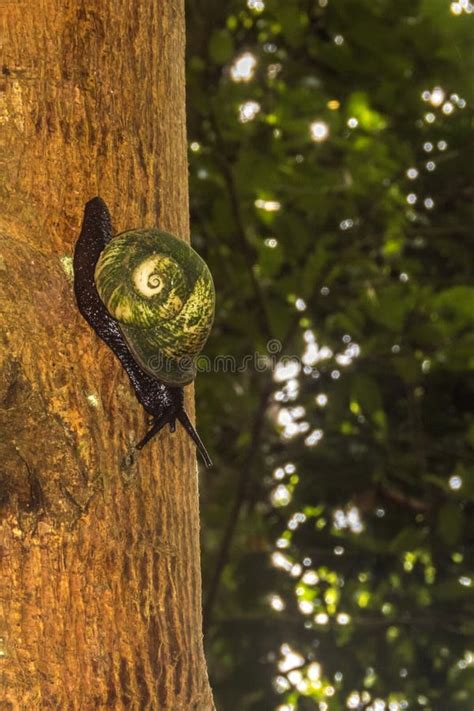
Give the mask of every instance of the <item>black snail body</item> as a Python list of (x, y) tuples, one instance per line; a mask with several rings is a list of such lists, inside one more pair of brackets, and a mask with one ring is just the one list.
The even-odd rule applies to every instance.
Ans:
[(113, 237), (110, 214), (104, 202), (98, 196), (86, 204), (81, 232), (74, 249), (74, 290), (80, 312), (100, 337), (113, 351), (128, 374), (138, 400), (153, 419), (152, 428), (136, 446), (139, 450), (167, 424), (173, 432), (177, 419), (195, 443), (207, 467), (211, 461), (184, 408), (183, 386), (193, 380), (196, 374), (194, 359), (203, 347), (211, 328), (214, 310), (214, 290), (211, 275), (205, 263), (188, 244), (170, 235), (154, 230), (132, 230)]

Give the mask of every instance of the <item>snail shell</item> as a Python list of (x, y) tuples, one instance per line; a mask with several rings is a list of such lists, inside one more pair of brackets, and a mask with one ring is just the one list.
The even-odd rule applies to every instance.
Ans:
[(192, 381), (196, 374), (195, 360), (205, 344), (211, 329), (214, 315), (215, 295), (212, 277), (206, 263), (187, 243), (169, 234), (151, 229), (140, 229), (122, 233), (113, 238), (101, 253), (95, 269), (95, 284), (100, 297), (111, 316), (117, 321), (131, 351), (142, 368), (157, 379), (171, 385), (182, 386)]

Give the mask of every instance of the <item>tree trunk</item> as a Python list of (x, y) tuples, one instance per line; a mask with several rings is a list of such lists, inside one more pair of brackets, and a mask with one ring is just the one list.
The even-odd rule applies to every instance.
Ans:
[(0, 83), (0, 324), (0, 711), (46, 709), (113, 709), (209, 711), (214, 708), (202, 649), (197, 472), (193, 445), (179, 426), (176, 433), (163, 432), (138, 455), (132, 447), (144, 433), (147, 421), (117, 360), (81, 317), (74, 302), (71, 277), (71, 258), (86, 201), (98, 194), (110, 205), (115, 230), (154, 225), (188, 239), (188, 218), (184, 78), (184, 13), (182, 0), (38, 0), (31, 2), (0, 0), (2, 63)]

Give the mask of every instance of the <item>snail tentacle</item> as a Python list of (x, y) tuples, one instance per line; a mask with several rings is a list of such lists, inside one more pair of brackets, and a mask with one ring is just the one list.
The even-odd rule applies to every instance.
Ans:
[(194, 442), (201, 456), (206, 467), (208, 468), (212, 467), (212, 461), (205, 447), (196, 430), (192, 424), (184, 408), (181, 408), (177, 414), (177, 418), (180, 422), (188, 434)]
[(175, 417), (174, 413), (165, 412), (162, 416), (158, 418), (154, 421), (153, 425), (143, 438), (135, 447), (137, 450), (141, 450), (159, 431), (169, 423), (171, 424), (175, 421)]

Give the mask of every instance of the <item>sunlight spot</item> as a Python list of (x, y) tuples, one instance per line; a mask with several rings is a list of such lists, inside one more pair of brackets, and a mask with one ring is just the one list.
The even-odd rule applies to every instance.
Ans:
[(249, 9), (253, 10), (258, 13), (260, 13), (264, 11), (265, 5), (263, 1), (264, 0), (247, 0), (247, 5)]
[(333, 526), (338, 530), (349, 529), (355, 533), (361, 533), (364, 529), (363, 524), (360, 518), (360, 513), (358, 507), (352, 506), (345, 511), (342, 509), (336, 509), (333, 514)]
[(321, 121), (315, 121), (310, 124), (310, 134), (313, 141), (318, 142), (322, 142), (328, 138), (329, 134), (329, 127), (325, 122)]
[(358, 126), (358, 122), (357, 118), (353, 117), (350, 117), (347, 122), (348, 127), (351, 128), (355, 128)]
[(318, 583), (319, 579), (319, 578), (317, 574), (314, 570), (309, 570), (304, 573), (304, 574), (301, 581), (307, 585), (314, 585)]
[(192, 152), (197, 152), (199, 151), (201, 146), (200, 145), (198, 142), (195, 141), (190, 144), (190, 148)]
[(437, 86), (431, 91), (429, 98), (430, 103), (435, 107), (439, 107), (443, 102), (445, 98), (445, 92), (441, 87)]
[(290, 380), (300, 373), (301, 368), (300, 363), (296, 360), (289, 359), (285, 359), (285, 361), (278, 363), (275, 369), (274, 379), (278, 382), (288, 381)]
[(412, 167), (407, 170), (407, 177), (412, 180), (416, 179), (418, 175), (419, 174), (417, 169)]
[(354, 226), (354, 222), (351, 218), (341, 221), (339, 226), (342, 231), (352, 228)]
[(72, 257), (68, 255), (65, 255), (59, 258), (63, 269), (68, 279), (72, 281), (74, 276), (73, 261)]
[(320, 625), (324, 625), (328, 623), (329, 621), (329, 616), (325, 613), (320, 612), (316, 615), (314, 619), (317, 624)]
[(304, 663), (304, 657), (300, 654), (292, 649), (289, 645), (285, 644), (281, 646), (281, 651), (283, 658), (278, 665), (279, 670), (283, 673), (286, 673), (297, 668), (297, 667), (301, 667)]
[(349, 696), (346, 701), (346, 704), (349, 709), (356, 709), (360, 706), (361, 700), (360, 696), (358, 692), (352, 692)]
[(288, 679), (292, 685), (297, 686), (299, 689), (299, 685), (301, 685), (303, 681), (303, 675), (301, 671), (297, 669), (294, 669), (287, 674)]
[(305, 522), (306, 520), (306, 515), (302, 513), (295, 513), (288, 522), (287, 527), (289, 530), (293, 531), (297, 529), (300, 524)]
[(97, 408), (99, 407), (99, 400), (96, 394), (91, 393), (86, 396), (86, 398), (89, 403), (92, 407)]
[(302, 600), (298, 602), (298, 606), (302, 614), (312, 614), (314, 610), (314, 604), (310, 601), (306, 600)]
[(290, 689), (290, 684), (287, 678), (283, 676), (278, 676), (274, 681), (274, 685), (277, 692), (278, 693), (283, 693), (288, 690)]
[(285, 485), (281, 484), (274, 489), (271, 493), (270, 498), (273, 506), (278, 507), (283, 507), (288, 505), (291, 501), (292, 496), (290, 491)]
[(456, 16), (462, 15), (463, 13), (470, 14), (474, 13), (474, 5), (468, 0), (458, 0), (458, 2), (452, 2), (450, 6), (451, 13)]
[(271, 54), (276, 53), (278, 48), (276, 44), (268, 42), (263, 45), (264, 52)]
[(230, 71), (231, 77), (235, 82), (246, 82), (251, 80), (254, 74), (257, 62), (256, 57), (247, 51), (235, 59)]
[(328, 401), (328, 398), (326, 394), (322, 393), (321, 393), (314, 399), (316, 399), (316, 403), (321, 407), (325, 407)]
[(248, 101), (239, 106), (239, 121), (242, 123), (246, 123), (252, 121), (257, 115), (260, 111), (261, 107), (259, 103), (255, 101)]
[(449, 487), (453, 490), (459, 490), (462, 486), (463, 482), (461, 477), (456, 475), (449, 478)]
[(314, 341), (310, 341), (307, 346), (303, 354), (302, 359), (303, 364), (306, 365), (313, 366), (320, 361), (330, 359), (333, 355), (333, 351), (325, 345), (319, 348), (317, 343)]
[(449, 115), (453, 112), (454, 108), (453, 104), (451, 102), (447, 102), (443, 105), (442, 110), (442, 111), (445, 115)]
[(268, 212), (275, 212), (280, 210), (281, 206), (280, 202), (277, 201), (258, 199), (254, 203), (257, 208), (262, 209)]
[(440, 140), (437, 144), (438, 149), (441, 151), (443, 151), (447, 149), (448, 145), (446, 141), (444, 140)]
[(277, 239), (273, 238), (266, 238), (264, 242), (265, 246), (266, 246), (272, 249), (277, 247), (278, 243)]
[(270, 606), (276, 611), (283, 611), (285, 608), (285, 604), (282, 598), (278, 595), (275, 594), (270, 597)]
[(292, 423), (293, 419), (291, 415), (290, 410), (285, 408), (281, 408), (278, 414), (278, 423), (283, 426), (287, 426), (287, 425)]
[(293, 564), (288, 557), (283, 554), (279, 552), (274, 552), (271, 557), (271, 560), (274, 567), (280, 568), (286, 571), (286, 572), (290, 572), (293, 566)]
[(299, 419), (303, 417), (306, 413), (306, 411), (304, 407), (300, 405), (290, 409), (289, 412), (292, 419)]
[(309, 680), (311, 681), (315, 681), (321, 678), (321, 666), (317, 662), (313, 662), (308, 666), (307, 671), (307, 675)]
[(273, 63), (268, 66), (267, 73), (269, 79), (275, 79), (278, 75), (282, 69), (282, 65), (279, 63)]
[(338, 364), (344, 367), (348, 366), (352, 363), (353, 359), (358, 357), (360, 353), (360, 348), (358, 344), (354, 343), (349, 343), (344, 352), (336, 356), (336, 360)]
[(295, 400), (299, 393), (299, 381), (295, 378), (290, 378), (286, 383), (284, 387), (284, 393), (286, 400)]
[(319, 429), (315, 429), (317, 430), (313, 430), (306, 438), (305, 441), (305, 445), (311, 447), (317, 445), (320, 440), (322, 439), (323, 435), (323, 431)]
[(343, 36), (339, 34), (334, 37), (334, 42), (337, 46), (341, 46), (344, 42), (345, 41)]

